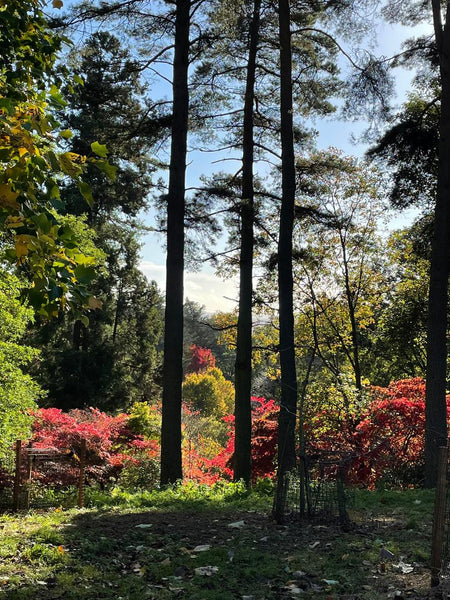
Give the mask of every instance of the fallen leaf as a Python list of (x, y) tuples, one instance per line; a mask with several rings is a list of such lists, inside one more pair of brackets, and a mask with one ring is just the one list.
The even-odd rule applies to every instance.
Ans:
[(298, 595), (302, 594), (305, 591), (303, 590), (295, 585), (296, 584), (290, 584), (285, 587), (285, 591), (291, 594)]
[(205, 576), (210, 576), (214, 574), (218, 573), (219, 569), (217, 566), (202, 566), (204, 567), (199, 567), (195, 569), (195, 573), (196, 575)]
[(152, 524), (139, 524), (134, 527), (144, 529), (148, 528), (151, 528), (152, 526)]
[(241, 528), (245, 526), (245, 521), (241, 520), (242, 521), (239, 521), (228, 524), (228, 527), (233, 528)]
[(197, 545), (193, 550), (193, 552), (201, 552), (209, 550), (212, 547), (208, 544), (203, 544), (205, 545)]
[(407, 574), (413, 572), (414, 568), (411, 564), (405, 563), (401, 560), (400, 560), (398, 564), (392, 566), (397, 569), (402, 572), (400, 573)]

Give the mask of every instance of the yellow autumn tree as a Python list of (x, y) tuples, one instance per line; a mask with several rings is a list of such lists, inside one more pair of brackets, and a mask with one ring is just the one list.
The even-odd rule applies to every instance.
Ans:
[(221, 417), (232, 412), (234, 401), (234, 387), (233, 383), (225, 378), (222, 372), (219, 368), (215, 367), (199, 373), (191, 373), (186, 376), (183, 385), (183, 399), (191, 410), (198, 411), (204, 416), (212, 416)]
[[(97, 258), (82, 250), (78, 233), (60, 214), (63, 210), (59, 194), (59, 186), (64, 177), (75, 180), (81, 193), (90, 204), (93, 200), (88, 185), (81, 180), (84, 168), (88, 162), (95, 162), (100, 169), (112, 177), (115, 171), (106, 160), (107, 148), (95, 142), (91, 145), (92, 155), (86, 158), (63, 150), (64, 140), (71, 136), (71, 132), (61, 129), (53, 114), (54, 109), (63, 109), (66, 104), (58, 89), (59, 82), (54, 70), (54, 64), (63, 40), (48, 29), (42, 10), (42, 0), (0, 0), (0, 39), (3, 43), (0, 58), (0, 229), (4, 257), (17, 265), (30, 284), (23, 290), (33, 308), (44, 317), (56, 316), (60, 310), (77, 307), (98, 308), (100, 303), (88, 293), (88, 285), (95, 275)], [(55, 0), (54, 7), (62, 7), (62, 2)]]

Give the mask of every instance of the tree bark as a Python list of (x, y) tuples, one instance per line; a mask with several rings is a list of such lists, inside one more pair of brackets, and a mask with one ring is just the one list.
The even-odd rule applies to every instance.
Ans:
[(292, 247), (296, 184), (293, 127), (292, 72), (292, 61), (289, 0), (279, 0), (280, 88), (280, 101), (282, 164), (282, 195), (278, 249), (279, 322), (279, 344), (281, 379), (281, 403), (279, 417), (278, 466), (277, 481), (277, 494), (275, 506), (275, 517), (281, 520), (285, 474), (296, 466), (295, 435), (297, 404), (297, 381), (295, 359), (293, 294)]
[(426, 384), (425, 464), (425, 486), (434, 488), (437, 478), (437, 459), (439, 446), (444, 446), (447, 442), (446, 387), (447, 363), (448, 295), (450, 259), (450, 32), (449, 28), (450, 2), (446, 4), (447, 8), (446, 23), (442, 26), (440, 2), (432, 0), (435, 31), (435, 38), (440, 61), (441, 95), (441, 111), (439, 133), (439, 165), (437, 191), (434, 220), (434, 230), (430, 271), (430, 282), (428, 316)]
[(355, 312), (355, 304), (354, 295), (351, 290), (348, 259), (345, 241), (340, 233), (340, 240), (342, 252), (344, 269), (345, 291), (351, 326), (352, 347), (351, 351), (353, 359), (352, 361), (352, 365), (354, 373), (356, 390), (357, 389), (360, 393), (362, 389), (362, 376), (359, 357), (359, 334)]
[(242, 195), (240, 211), (241, 223), (240, 272), (239, 311), (237, 326), (237, 339), (235, 369), (235, 438), (234, 461), (234, 481), (242, 480), (250, 487), (251, 477), (251, 434), (252, 430), (251, 413), (252, 348), (253, 263), (254, 241), (254, 178), (253, 174), (254, 152), (254, 121), (253, 117), (255, 85), (256, 61), (259, 33), (261, 0), (255, 0), (252, 21), (250, 27), (250, 38), (244, 108), (243, 131), (242, 184)]
[(184, 250), (185, 184), (189, 103), (188, 78), (189, 56), (190, 0), (177, 0), (176, 5), (175, 32), (175, 49), (173, 71), (173, 114), (167, 216), (166, 300), (165, 317), (163, 385), (161, 443), (161, 485), (166, 485), (182, 479), (181, 422), (182, 387), (183, 371), (182, 367), (183, 347), (183, 296)]

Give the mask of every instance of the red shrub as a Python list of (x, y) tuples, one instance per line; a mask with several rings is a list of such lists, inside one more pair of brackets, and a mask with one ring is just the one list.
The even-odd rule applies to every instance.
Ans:
[[(278, 426), (277, 421), (279, 409), (274, 400), (267, 400), (263, 398), (252, 397), (252, 440), (251, 444), (252, 454), (252, 477), (254, 481), (261, 477), (273, 477), (275, 470), (274, 463), (278, 438)], [(225, 416), (224, 421), (230, 424), (229, 436), (227, 446), (213, 459), (209, 463), (209, 468), (223, 476), (231, 479), (233, 475), (233, 457), (235, 441), (234, 415)]]
[(216, 361), (210, 349), (197, 346), (198, 345), (191, 345), (189, 349), (191, 353), (191, 360), (190, 364), (188, 368), (188, 373), (201, 373), (211, 368), (215, 368), (216, 364)]
[[(67, 413), (55, 408), (36, 410), (31, 443), (38, 448), (55, 448), (63, 452), (72, 452), (79, 458), (81, 451), (81, 441), (86, 439), (87, 478), (104, 484), (111, 478), (115, 478), (127, 463), (139, 461), (140, 456), (155, 457), (159, 451), (158, 443), (154, 440), (146, 440), (141, 436), (133, 433), (128, 426), (129, 415), (123, 414), (112, 416), (93, 408), (85, 410), (73, 410)], [(78, 475), (77, 463), (75, 461), (72, 466), (63, 469), (42, 465), (37, 471), (34, 477), (50, 484), (68, 485), (75, 483)]]
[[(308, 450), (310, 455), (320, 456), (331, 451), (339, 454), (347, 459), (347, 473), (349, 482), (373, 487), (381, 478), (391, 478), (394, 482), (406, 484), (415, 482), (420, 478), (423, 462), (425, 418), (425, 382), (419, 378), (392, 382), (387, 388), (372, 387), (372, 400), (357, 420), (351, 423), (341, 422), (339, 428), (325, 430), (321, 425), (326, 419), (323, 413), (316, 416), (308, 432)], [(450, 418), (450, 395), (447, 401), (448, 408), (447, 413)]]

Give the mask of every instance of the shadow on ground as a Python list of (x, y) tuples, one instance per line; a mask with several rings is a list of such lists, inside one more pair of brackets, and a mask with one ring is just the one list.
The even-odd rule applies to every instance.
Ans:
[[(191, 600), (269, 600), (297, 598), (368, 600), (395, 598), (447, 598), (442, 590), (428, 592), (429, 570), (412, 555), (400, 556), (399, 539), (407, 550), (417, 532), (402, 531), (402, 523), (377, 524), (355, 527), (343, 533), (338, 527), (318, 524), (293, 523), (288, 526), (278, 526), (267, 514), (245, 511), (147, 511), (143, 512), (83, 511), (73, 514), (52, 531), (37, 531), (21, 550), (14, 566), (17, 575), (33, 567), (34, 577), (14, 578), (1, 584), (0, 595), (1, 600), (54, 600), (59, 599), (82, 600), (166, 600), (174, 598), (185, 598)], [(391, 558), (383, 556), (382, 550), (395, 538), (397, 546)], [(412, 566), (412, 572), (404, 573), (396, 566), (401, 561)]]

